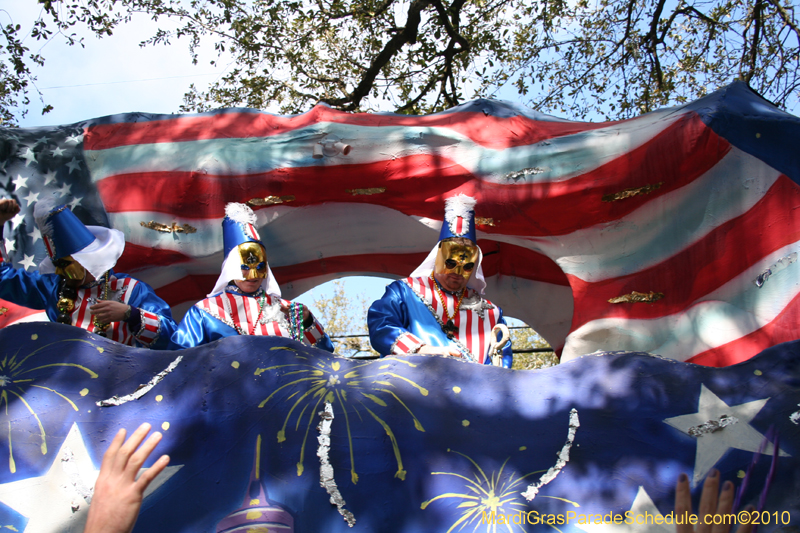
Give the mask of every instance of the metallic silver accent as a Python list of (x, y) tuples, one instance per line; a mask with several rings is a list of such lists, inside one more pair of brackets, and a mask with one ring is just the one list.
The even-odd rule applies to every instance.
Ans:
[(580, 425), (577, 409), (572, 408), (570, 412), (569, 430), (567, 440), (558, 455), (558, 459), (555, 465), (542, 475), (538, 482), (530, 484), (527, 489), (522, 495), (529, 501), (534, 499), (541, 487), (554, 480), (564, 467), (569, 460), (569, 453), (574, 440), (577, 429)]
[(504, 180), (517, 182), (521, 180), (526, 180), (527, 176), (532, 176), (543, 173), (551, 169), (548, 168), (534, 167), (532, 168), (527, 168), (519, 171), (513, 172), (506, 174), (503, 178)]
[(319, 412), (320, 421), (317, 427), (319, 434), (317, 438), (319, 443), (317, 455), (320, 459), (320, 486), (324, 488), (329, 495), (331, 504), (335, 504), (339, 512), (350, 527), (354, 526), (356, 522), (354, 515), (349, 511), (344, 508), (346, 503), (339, 490), (334, 478), (334, 471), (332, 466), (329, 461), (330, 437), (332, 422), (334, 415), (331, 402), (325, 402), (324, 410)]
[(494, 306), (481, 297), (476, 292), (473, 295), (463, 298), (461, 304), (460, 308), (470, 310), (474, 312), (482, 319), (484, 320), (485, 310), (494, 308)]
[(115, 396), (108, 399), (95, 402), (98, 407), (118, 406), (133, 400), (137, 400), (147, 393), (177, 367), (182, 360), (183, 356), (181, 355), (171, 362), (166, 369), (162, 371), (155, 376), (146, 384), (141, 385), (132, 393), (121, 397)]
[(761, 288), (770, 276), (784, 269), (793, 263), (797, 261), (797, 251), (782, 258), (765, 270), (754, 280), (754, 284), (759, 288)]
[(725, 427), (737, 423), (739, 420), (735, 417), (723, 413), (717, 420), (710, 420), (702, 424), (691, 427), (687, 430), (687, 434), (697, 438), (708, 433), (713, 433), (721, 430)]

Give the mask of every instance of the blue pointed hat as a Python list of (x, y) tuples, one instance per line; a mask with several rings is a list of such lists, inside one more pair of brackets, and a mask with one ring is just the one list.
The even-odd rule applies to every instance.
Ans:
[(50, 203), (42, 201), (37, 203), (34, 216), (44, 238), (45, 246), (49, 256), (53, 260), (69, 256), (84, 249), (94, 241), (95, 237), (66, 205), (58, 205), (54, 206)]
[(470, 239), (473, 243), (477, 243), (475, 223), (474, 224), (475, 215), (474, 208), (476, 204), (475, 198), (461, 194), (445, 199), (445, 212), (444, 219), (439, 237), (439, 241), (449, 238), (460, 237)]
[(227, 257), (231, 250), (243, 243), (250, 242), (256, 242), (264, 246), (255, 227), (256, 220), (256, 216), (250, 207), (244, 204), (238, 203), (227, 203), (225, 210), (226, 215), (222, 222), (223, 236), (224, 257)]

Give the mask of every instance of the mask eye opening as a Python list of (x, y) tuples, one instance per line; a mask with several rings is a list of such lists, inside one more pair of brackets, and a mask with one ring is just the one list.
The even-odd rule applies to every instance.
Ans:
[(445, 264), (446, 268), (451, 269), (455, 268), (457, 266), (457, 262), (456, 261), (451, 259), (447, 259), (445, 262)]
[(476, 264), (471, 262), (464, 265), (463, 268), (466, 271), (471, 271), (474, 269), (475, 265)]

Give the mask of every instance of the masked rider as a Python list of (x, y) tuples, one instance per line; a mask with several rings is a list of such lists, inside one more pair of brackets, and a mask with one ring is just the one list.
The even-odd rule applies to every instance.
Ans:
[[(482, 296), (486, 285), (481, 267), (482, 253), (476, 242), (476, 232), (474, 224), (474, 199), (463, 194), (446, 200), (445, 216), (438, 243), (425, 260), (408, 278), (394, 282), (388, 286), (383, 297), (372, 304), (367, 315), (371, 346), (383, 355), (435, 354), (459, 357), (478, 363), (491, 363), (489, 349), (492, 327), (505, 322), (500, 308)], [(513, 357), (510, 344), (503, 348), (503, 366), (510, 369)]]
[[(73, 325), (123, 344), (158, 349), (165, 349), (176, 326), (169, 307), (146, 283), (112, 270), (123, 252), (125, 244), (124, 235), (118, 230), (95, 226), (86, 226), (64, 205), (56, 205), (50, 198), (36, 203), (34, 217), (43, 237), (48, 255), (40, 264), (38, 271), (30, 273), (23, 269), (14, 269), (4, 256), (0, 269), (0, 297), (16, 304), (35, 309), (43, 309), (51, 321)], [(20, 211), (15, 200), (0, 200), (0, 225)]]
[(294, 339), (332, 352), (333, 348), (330, 339), (305, 305), (281, 299), (280, 289), (269, 267), (266, 250), (255, 228), (256, 216), (248, 206), (238, 203), (229, 203), (226, 207), (226, 215), (222, 222), (224, 253), (225, 258), (220, 275), (214, 288), (207, 298), (197, 303), (189, 309), (172, 338), (173, 347), (192, 347), (233, 335), (279, 336)]

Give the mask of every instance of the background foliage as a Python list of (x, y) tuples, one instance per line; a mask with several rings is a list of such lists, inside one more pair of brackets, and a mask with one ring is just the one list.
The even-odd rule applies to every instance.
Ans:
[(354, 0), (39, 0), (42, 10), (35, 21), (11, 21), (2, 26), (3, 45), (0, 60), (0, 114), (5, 124), (15, 123), (14, 108), (21, 114), (28, 110), (35, 80), (29, 67), (44, 64), (45, 58), (31, 43), (60, 38), (79, 46), (86, 35), (106, 36), (141, 13), (165, 25), (152, 36), (143, 36), (143, 45), (187, 45), (196, 61), (201, 47), (212, 47), (219, 57), (212, 62), (230, 66), (225, 75), (207, 87), (188, 86), (181, 111), (200, 111), (217, 107), (249, 107), (287, 113), (303, 112), (320, 102), (345, 111), (389, 111), (418, 114), (437, 112), (479, 96), (492, 97), (513, 87), (520, 102), (544, 112), (560, 114), (573, 119), (623, 119), (661, 107), (692, 100), (738, 78), (778, 105), (792, 110), (797, 106), (800, 35), (795, 6), (788, 0)]

